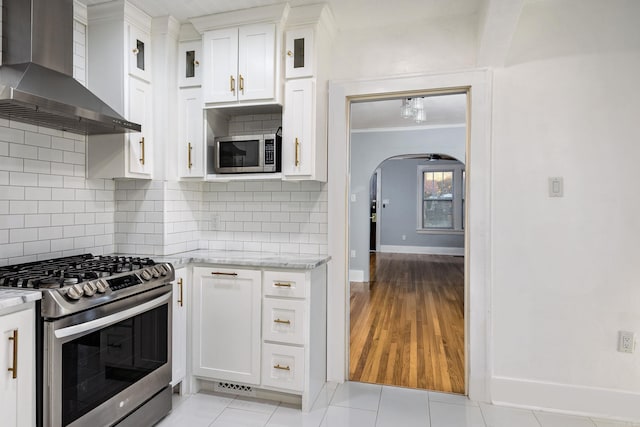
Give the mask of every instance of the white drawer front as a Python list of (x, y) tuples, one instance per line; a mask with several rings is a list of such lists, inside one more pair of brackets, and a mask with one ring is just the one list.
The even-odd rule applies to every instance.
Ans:
[(263, 291), (263, 295), (300, 298), (304, 298), (306, 295), (306, 272), (270, 271), (264, 271)]
[(272, 387), (297, 391), (302, 391), (304, 386), (304, 349), (299, 347), (295, 347), (273, 344), (263, 343), (262, 385)]
[(300, 300), (285, 300), (281, 299), (263, 298), (263, 340), (295, 344), (304, 344), (304, 332), (305, 328), (304, 315), (304, 301)]

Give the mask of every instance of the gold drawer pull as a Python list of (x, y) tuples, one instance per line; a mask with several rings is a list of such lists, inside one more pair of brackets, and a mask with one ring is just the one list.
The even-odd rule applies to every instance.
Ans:
[(300, 162), (300, 144), (298, 138), (295, 138), (295, 165), (296, 167), (299, 166)]
[(291, 321), (289, 320), (282, 320), (278, 318), (274, 320), (274, 323), (285, 324), (290, 325), (291, 323)]
[(18, 368), (18, 331), (17, 329), (13, 331), (13, 336), (8, 337), (9, 341), (13, 341), (13, 366), (9, 368), (8, 367), (8, 371), (12, 372), (12, 378), (15, 379), (17, 378)]
[(230, 77), (230, 90), (235, 96), (235, 80), (232, 74)]
[(239, 89), (242, 93), (244, 96), (244, 79), (242, 75), (240, 75), (239, 78)]
[(193, 148), (191, 143), (188, 143), (188, 169), (191, 170), (192, 166), (192, 148)]
[(288, 366), (282, 366), (278, 364), (277, 364), (273, 366), (275, 370), (276, 369), (290, 371), (290, 367)]
[(293, 56), (293, 52), (290, 50), (287, 51), (287, 56), (293, 57), (291, 56)]
[(139, 143), (141, 147), (141, 153), (140, 162), (143, 166), (145, 163), (145, 144), (144, 137), (142, 137)]
[(183, 305), (183, 280), (181, 277), (177, 282), (179, 286), (179, 298), (177, 302), (181, 308)]
[(220, 275), (231, 276), (235, 276), (239, 275), (237, 273), (219, 272), (213, 272), (210, 274), (215, 275)]
[(275, 285), (273, 286), (280, 287), (292, 287), (292, 284), (290, 283), (282, 283), (278, 282), (273, 284)]

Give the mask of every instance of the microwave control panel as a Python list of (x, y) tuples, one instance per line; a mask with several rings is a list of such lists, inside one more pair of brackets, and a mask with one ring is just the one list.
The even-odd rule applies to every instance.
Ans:
[(267, 165), (274, 165), (275, 163), (275, 140), (273, 139), (265, 139), (264, 158), (264, 164)]

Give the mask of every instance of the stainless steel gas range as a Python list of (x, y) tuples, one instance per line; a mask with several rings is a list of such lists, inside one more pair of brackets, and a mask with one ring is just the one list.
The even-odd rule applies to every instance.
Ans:
[(156, 263), (150, 258), (112, 256), (96, 256), (86, 254), (10, 266), (0, 268), (0, 285), (38, 290), (42, 292), (37, 322), (36, 343), (38, 350), (36, 357), (37, 399), (37, 425), (46, 427), (71, 426), (151, 426), (171, 411), (171, 283), (175, 277), (173, 265), (166, 263)]

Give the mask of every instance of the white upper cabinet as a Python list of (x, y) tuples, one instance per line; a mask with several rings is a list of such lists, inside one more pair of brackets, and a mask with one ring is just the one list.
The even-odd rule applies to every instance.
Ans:
[(289, 79), (293, 78), (312, 77), (315, 72), (314, 66), (315, 56), (314, 33), (314, 29), (310, 27), (286, 31), (285, 38), (285, 77)]
[(315, 83), (313, 79), (288, 80), (285, 87), (285, 102), (283, 118), (282, 167), (283, 177), (293, 179), (314, 179), (316, 168), (316, 143), (315, 122), (316, 118), (315, 109)]
[(133, 173), (146, 174), (151, 174), (151, 161), (148, 144), (152, 140), (151, 136), (152, 130), (152, 116), (151, 87), (149, 83), (135, 79), (131, 79), (129, 83), (129, 116), (130, 120), (141, 125), (143, 130), (139, 133), (132, 133), (128, 135), (129, 144), (129, 171)]
[(141, 125), (141, 132), (110, 135), (92, 135), (88, 137), (87, 154), (87, 170), (89, 178), (133, 178), (150, 179), (152, 175), (153, 158), (152, 151), (153, 141), (151, 67), (151, 18), (141, 11), (125, 1), (119, 0), (88, 6), (88, 72), (87, 87), (127, 120)]
[(286, 2), (274, 5), (255, 7), (194, 18), (189, 21), (197, 32), (202, 35), (202, 85), (204, 106), (214, 108), (222, 107), (261, 106), (282, 105), (283, 78), (282, 63), (283, 30), (290, 8)]
[(205, 103), (230, 103), (271, 100), (275, 99), (275, 24), (257, 24), (239, 27), (208, 31), (203, 34), (204, 58), (204, 71), (203, 90)]
[(203, 110), (201, 90), (198, 87), (180, 89), (179, 112), (178, 170), (180, 178), (195, 178), (204, 176), (204, 159)]
[(178, 63), (178, 83), (179, 87), (186, 87), (201, 86), (202, 76), (202, 40), (197, 40), (195, 41), (182, 42), (179, 44)]

